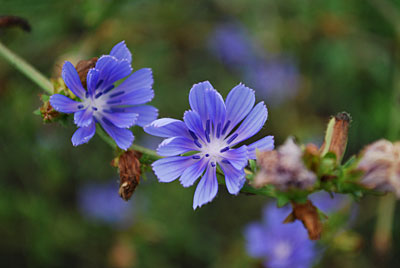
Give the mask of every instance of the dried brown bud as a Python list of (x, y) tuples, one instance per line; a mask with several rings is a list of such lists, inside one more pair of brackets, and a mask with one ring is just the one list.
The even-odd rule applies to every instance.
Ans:
[(140, 161), (141, 153), (137, 152), (133, 150), (128, 150), (119, 157), (118, 164), (120, 178), (120, 182), (119, 195), (126, 201), (130, 199), (133, 193), (138, 185), (140, 181), (141, 170), (140, 167)]
[(400, 199), (400, 142), (393, 143), (383, 139), (370, 144), (363, 150), (361, 159), (357, 167), (364, 172), (361, 182), (364, 185), (369, 188), (374, 189), (394, 192)]
[(40, 97), (43, 102), (43, 104), (39, 109), (42, 117), (45, 122), (50, 122), (56, 118), (60, 116), (60, 113), (55, 110), (54, 109), (51, 105), (49, 101), (44, 101), (41, 94), (41, 96)]
[(14, 27), (18, 27), (27, 32), (29, 32), (31, 31), (31, 27), (26, 19), (16, 16), (1, 16), (0, 19), (0, 28), (7, 28)]
[(306, 229), (307, 229), (310, 240), (316, 240), (320, 238), (322, 231), (322, 223), (319, 216), (317, 208), (313, 205), (311, 201), (307, 200), (305, 204), (292, 203), (292, 207), (293, 209), (291, 214), (285, 219), (284, 223), (292, 222), (296, 220), (300, 220), (303, 224)]
[(347, 144), (349, 125), (350, 127), (351, 118), (349, 114), (344, 112), (338, 114), (333, 118), (331, 120), (328, 125), (327, 131), (324, 142), (320, 149), (321, 155), (322, 157), (328, 152), (333, 152), (337, 157), (338, 164), (340, 162), (344, 154)]
[(257, 161), (260, 167), (260, 171), (256, 175), (253, 182), (253, 185), (258, 188), (271, 184), (282, 190), (285, 190), (289, 188), (298, 188), (305, 189), (310, 187), (316, 182), (316, 175), (305, 168), (302, 157), (303, 153), (299, 146), (296, 145), (290, 137), (285, 143), (276, 150), (258, 153), (257, 157)]
[(90, 69), (95, 67), (96, 64), (98, 59), (97, 57), (93, 57), (92, 59), (88, 60), (81, 60), (77, 63), (75, 67), (77, 71), (83, 86), (84, 86), (85, 89), (87, 86), (86, 80), (87, 78), (87, 74)]

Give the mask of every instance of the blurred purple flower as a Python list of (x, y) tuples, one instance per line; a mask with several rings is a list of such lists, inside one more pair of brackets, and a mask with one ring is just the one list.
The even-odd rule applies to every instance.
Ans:
[(91, 220), (100, 221), (119, 227), (125, 227), (132, 224), (134, 210), (133, 212), (132, 200), (129, 202), (123, 201), (118, 194), (118, 190), (119, 188), (117, 183), (89, 183), (82, 186), (78, 191), (78, 206), (83, 216)]
[(321, 192), (314, 193), (309, 196), (309, 198), (318, 209), (325, 213), (329, 214), (334, 213), (341, 209), (347, 204), (349, 204), (350, 200), (348, 196), (344, 194), (332, 193), (332, 197), (329, 193), (321, 191)]
[(248, 254), (253, 257), (266, 259), (263, 266), (273, 268), (304, 268), (311, 267), (315, 260), (318, 254), (314, 241), (309, 240), (307, 233), (302, 224), (298, 221), (291, 223), (283, 224), (284, 219), (288, 216), (291, 211), (289, 207), (278, 208), (271, 204), (267, 206), (264, 210), (262, 222), (257, 222), (249, 224), (245, 229), (246, 247)]
[(224, 64), (228, 65), (233, 68), (243, 68), (252, 61), (252, 59), (256, 57), (254, 50), (252, 42), (249, 36), (244, 27), (237, 23), (226, 23), (222, 24), (216, 28), (209, 39), (210, 47), (212, 51)]
[(219, 60), (229, 68), (240, 73), (246, 83), (255, 89), (257, 95), (261, 98), (267, 100), (268, 104), (273, 105), (277, 105), (284, 100), (296, 95), (299, 87), (299, 72), (294, 60), (282, 55), (268, 55), (254, 39), (252, 39), (244, 27), (238, 23), (223, 23), (215, 29), (209, 38), (210, 49)]

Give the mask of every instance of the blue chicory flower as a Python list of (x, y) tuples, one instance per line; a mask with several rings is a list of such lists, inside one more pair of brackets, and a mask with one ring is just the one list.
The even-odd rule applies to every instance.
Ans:
[(318, 253), (314, 241), (309, 240), (307, 232), (299, 221), (287, 224), (283, 224), (284, 219), (289, 215), (290, 211), (289, 207), (278, 208), (272, 205), (265, 207), (262, 223), (258, 222), (250, 223), (246, 228), (244, 233), (246, 240), (246, 249), (249, 255), (255, 258), (260, 258), (265, 259), (264, 266), (271, 268), (284, 268), (288, 267), (295, 268), (305, 268), (312, 267)]
[[(274, 146), (273, 136), (267, 136), (247, 146), (243, 145), (238, 148), (233, 147), (251, 137), (260, 131), (267, 119), (267, 109), (262, 101), (255, 106), (255, 96), (253, 90), (241, 84), (233, 88), (228, 95), (225, 102), (221, 96), (208, 81), (193, 85), (189, 95), (190, 110), (185, 112), (183, 121), (169, 118), (164, 118), (156, 120), (144, 128), (147, 133), (157, 136), (167, 138), (159, 146), (157, 150), (159, 154), (166, 157), (153, 163), (153, 169), (160, 182), (171, 182), (180, 177), (181, 184), (185, 187), (189, 187), (205, 172), (196, 189), (193, 204), (194, 209), (213, 200), (218, 190), (218, 183), (216, 173), (218, 164), (225, 175), (225, 183), (230, 194), (238, 194), (245, 181), (244, 168), (247, 164), (249, 159), (255, 159), (256, 147), (260, 150), (272, 150)], [(191, 151), (192, 155), (180, 155)]]
[[(158, 111), (155, 107), (147, 105), (143, 105), (151, 100), (154, 96), (154, 92), (152, 88), (153, 80), (151, 69), (145, 68), (137, 71), (131, 74), (132, 70), (131, 63), (132, 57), (130, 52), (123, 41), (113, 47), (109, 55), (104, 55), (99, 58), (94, 68), (89, 70), (87, 76), (87, 92), (83, 87), (78, 74), (74, 66), (70, 62), (66, 61), (63, 67), (62, 73), (62, 77), (66, 85), (81, 101), (75, 101), (61, 94), (55, 94), (50, 98), (50, 102), (54, 109), (60, 112), (67, 113), (74, 113), (74, 122), (79, 127), (72, 137), (72, 142), (74, 146), (86, 143), (94, 136), (96, 128), (95, 123), (99, 123), (102, 127), (115, 141), (119, 148), (126, 150), (130, 147), (134, 139), (132, 132), (128, 129), (134, 125), (145, 126), (157, 118)], [(114, 88), (114, 83), (123, 78), (127, 78), (121, 84)]]

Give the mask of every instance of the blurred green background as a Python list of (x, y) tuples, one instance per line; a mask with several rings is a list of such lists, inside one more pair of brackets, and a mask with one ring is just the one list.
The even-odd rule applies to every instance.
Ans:
[[(114, 44), (124, 39), (133, 54), (133, 69), (148, 67), (153, 68), (155, 97), (152, 104), (160, 109), (160, 117), (181, 118), (188, 107), (188, 93), (194, 83), (208, 79), (224, 96), (241, 81), (255, 89), (259, 101), (264, 100), (270, 109), (266, 127), (253, 140), (264, 135), (274, 135), (278, 146), (290, 135), (295, 135), (300, 142), (321, 144), (328, 117), (342, 111), (350, 112), (352, 119), (347, 156), (357, 153), (365, 145), (382, 137), (394, 140), (399, 138), (398, 90), (400, 90), (399, 68), (400, 2), (393, 0), (315, 0), (257, 1), (235, 0), (186, 1), (182, 0), (111, 1), (81, 0), (60, 1), (42, 0), (0, 0), (0, 15), (15, 15), (23, 17), (31, 23), (32, 31), (28, 33), (16, 28), (0, 30), (0, 40), (49, 77), (58, 77), (64, 60), (76, 61), (108, 53)], [(109, 164), (115, 154), (98, 136), (86, 145), (73, 148), (70, 139), (76, 127), (71, 124), (66, 127), (56, 124), (44, 124), (41, 118), (31, 113), (41, 105), (38, 95), (42, 90), (0, 58), (0, 267), (259, 267), (262, 261), (249, 258), (244, 247), (243, 228), (247, 223), (261, 218), (261, 209), (267, 201), (264, 197), (241, 195), (231, 197), (222, 186), (215, 201), (197, 210), (192, 210), (193, 187), (185, 190), (179, 183), (161, 184), (150, 174), (138, 187), (134, 197), (121, 213), (133, 218), (122, 224), (113, 219), (91, 217), (82, 208), (82, 188), (88, 185), (113, 183), (117, 186), (118, 174)], [(379, 197), (367, 197), (359, 205), (359, 212), (350, 229), (332, 235), (341, 239), (324, 239), (320, 244), (325, 250), (317, 267), (400, 267), (400, 213), (394, 213), (391, 241), (380, 244), (374, 240)], [(239, 28), (244, 42), (250, 43), (254, 61), (235, 59), (231, 62), (222, 54), (236, 44), (235, 38), (227, 37), (228, 45), (220, 43), (220, 30), (227, 25)], [(148, 137), (139, 129), (134, 129), (136, 142), (155, 148), (158, 141)], [(118, 211), (123, 201), (117, 200), (109, 209)], [(392, 212), (382, 205), (380, 210), (383, 215)], [(92, 206), (99, 208), (108, 204), (94, 202)], [(268, 87), (269, 79), (282, 79)]]

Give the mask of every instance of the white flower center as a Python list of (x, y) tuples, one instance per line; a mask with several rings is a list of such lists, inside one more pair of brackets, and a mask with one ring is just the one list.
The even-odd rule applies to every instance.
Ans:
[(286, 241), (282, 241), (278, 243), (274, 249), (274, 254), (276, 259), (280, 260), (284, 260), (288, 258), (292, 253), (292, 247), (290, 243)]

